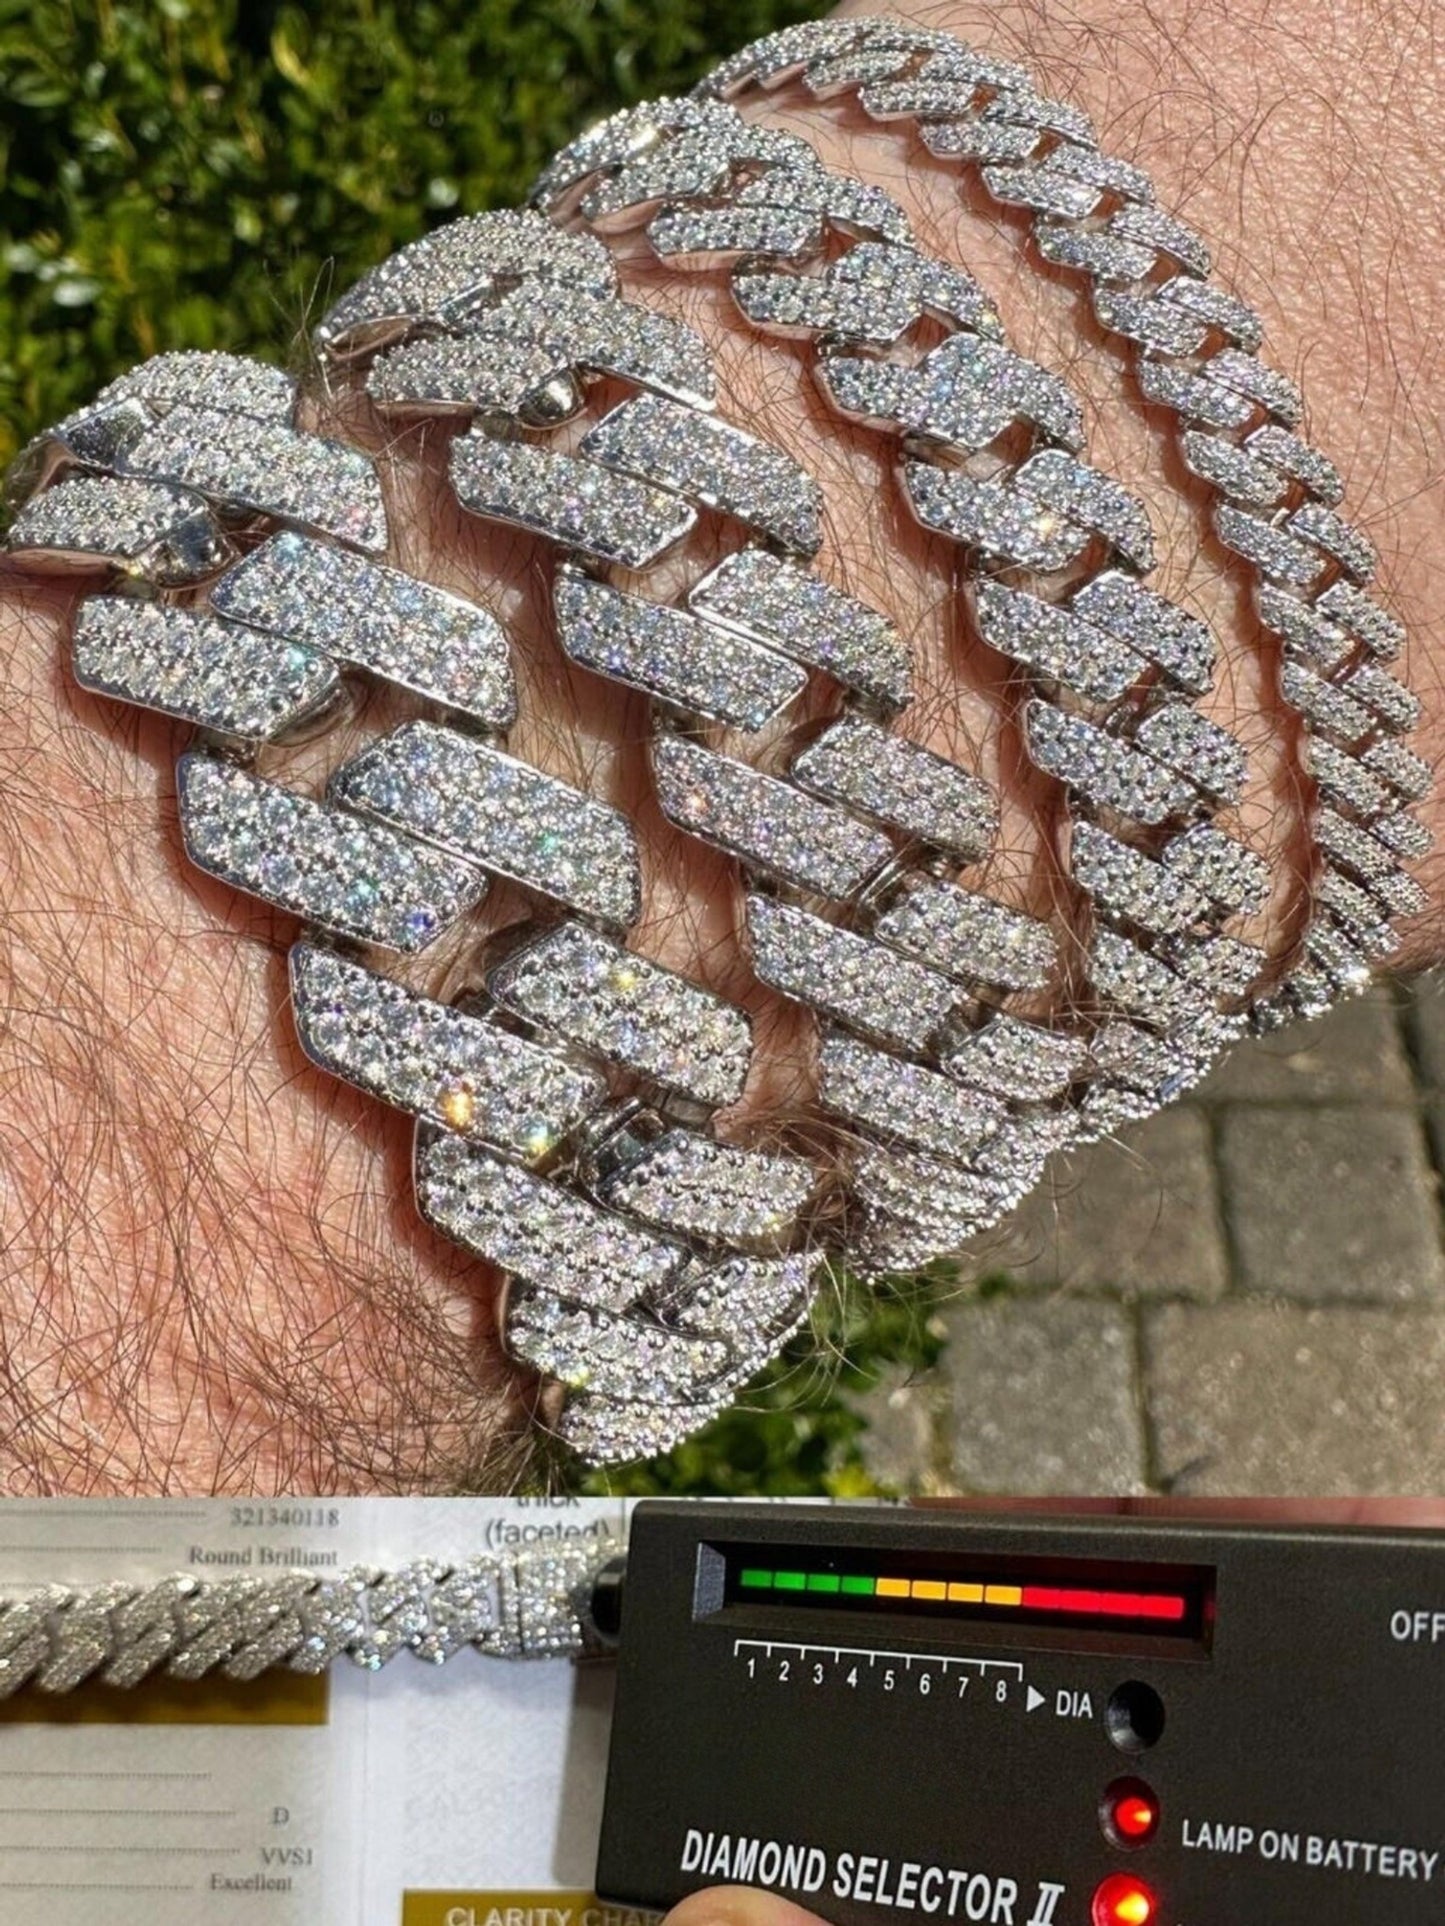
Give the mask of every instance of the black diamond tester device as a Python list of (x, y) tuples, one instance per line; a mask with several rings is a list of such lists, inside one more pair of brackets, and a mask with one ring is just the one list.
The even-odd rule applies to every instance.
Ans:
[(635, 1508), (617, 1612), (619, 1673), (596, 1890), (606, 1900), (661, 1910), (701, 1887), (734, 1882), (769, 1889), (845, 1926), (1445, 1926), (1445, 1534), (1404, 1530), (1237, 1527), (1143, 1519), (968, 1515), (936, 1510), (657, 1501)]

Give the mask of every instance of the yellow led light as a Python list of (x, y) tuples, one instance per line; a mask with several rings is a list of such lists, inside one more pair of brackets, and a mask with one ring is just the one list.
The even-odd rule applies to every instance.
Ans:
[(984, 1602), (990, 1605), (1014, 1607), (1020, 1606), (1022, 1602), (1022, 1588), (1017, 1586), (991, 1585), (985, 1588)]
[(963, 1603), (984, 1603), (984, 1588), (981, 1584), (971, 1583), (949, 1583), (947, 1590), (948, 1602)]
[(947, 1593), (947, 1587), (942, 1581), (916, 1580), (912, 1582), (912, 1596), (917, 1599), (934, 1600), (945, 1600)]
[(880, 1577), (876, 1582), (875, 1596), (902, 1598), (907, 1598), (910, 1594), (910, 1581), (905, 1579)]

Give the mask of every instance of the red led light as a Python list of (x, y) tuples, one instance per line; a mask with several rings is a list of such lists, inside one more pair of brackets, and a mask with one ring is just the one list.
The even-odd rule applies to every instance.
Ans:
[(1182, 1595), (1144, 1594), (1036, 1586), (1024, 1586), (1022, 1600), (1023, 1608), (1091, 1616), (1121, 1617), (1179, 1622), (1186, 1617), (1187, 1601)]
[(1117, 1779), (1106, 1788), (1099, 1805), (1100, 1823), (1107, 1837), (1117, 1847), (1132, 1848), (1143, 1846), (1156, 1835), (1160, 1822), (1161, 1809), (1158, 1797), (1146, 1782), (1136, 1777)]
[(1151, 1799), (1140, 1793), (1125, 1793), (1115, 1801), (1112, 1813), (1113, 1826), (1122, 1838), (1131, 1841), (1145, 1841), (1155, 1830), (1158, 1820), (1158, 1808)]
[(1153, 1892), (1144, 1882), (1129, 1874), (1116, 1874), (1105, 1880), (1095, 1892), (1092, 1909), (1093, 1926), (1150, 1926), (1158, 1917), (1157, 1901)]

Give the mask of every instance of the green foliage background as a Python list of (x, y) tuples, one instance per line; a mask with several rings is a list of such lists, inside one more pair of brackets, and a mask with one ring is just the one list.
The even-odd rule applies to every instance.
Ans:
[(542, 163), (565, 139), (617, 105), (686, 87), (719, 55), (774, 27), (826, 10), (794, 0), (343, 0), (309, 7), (254, 0), (0, 0), (0, 241), (6, 280), (0, 300), (0, 456), (127, 364), (165, 347), (232, 348), (282, 357), (297, 328), (367, 267), (444, 217), (516, 201)]
[[(717, 58), (759, 34), (827, 10), (814, 0), (344, 0), (308, 7), (265, 0), (0, 0), (0, 459), (134, 361), (166, 348), (227, 348), (285, 361), (296, 333), (367, 267), (442, 219), (517, 200), (554, 148), (599, 116), (638, 99), (684, 89)], [(878, 1301), (846, 1287), (829, 1296), (816, 1330), (754, 1388), (746, 1404), (659, 1464), (617, 1480), (629, 1491), (858, 1494), (871, 1488), (858, 1449), (864, 1425), (846, 1397), (887, 1367), (924, 1368), (938, 1350), (928, 1285), (905, 1281)]]

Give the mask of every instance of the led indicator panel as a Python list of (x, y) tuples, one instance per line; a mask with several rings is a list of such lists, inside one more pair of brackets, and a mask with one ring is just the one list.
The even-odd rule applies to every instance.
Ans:
[(1205, 1568), (1100, 1567), (1091, 1561), (1053, 1561), (1049, 1570), (1034, 1570), (1037, 1561), (1020, 1559), (1012, 1570), (994, 1558), (957, 1556), (950, 1571), (934, 1561), (910, 1570), (884, 1556), (819, 1560), (815, 1552), (791, 1555), (786, 1547), (727, 1549), (723, 1605), (807, 1606), (814, 1609), (917, 1614), (938, 1618), (989, 1620), (1127, 1631), (1207, 1641), (1213, 1618), (1213, 1573)]

